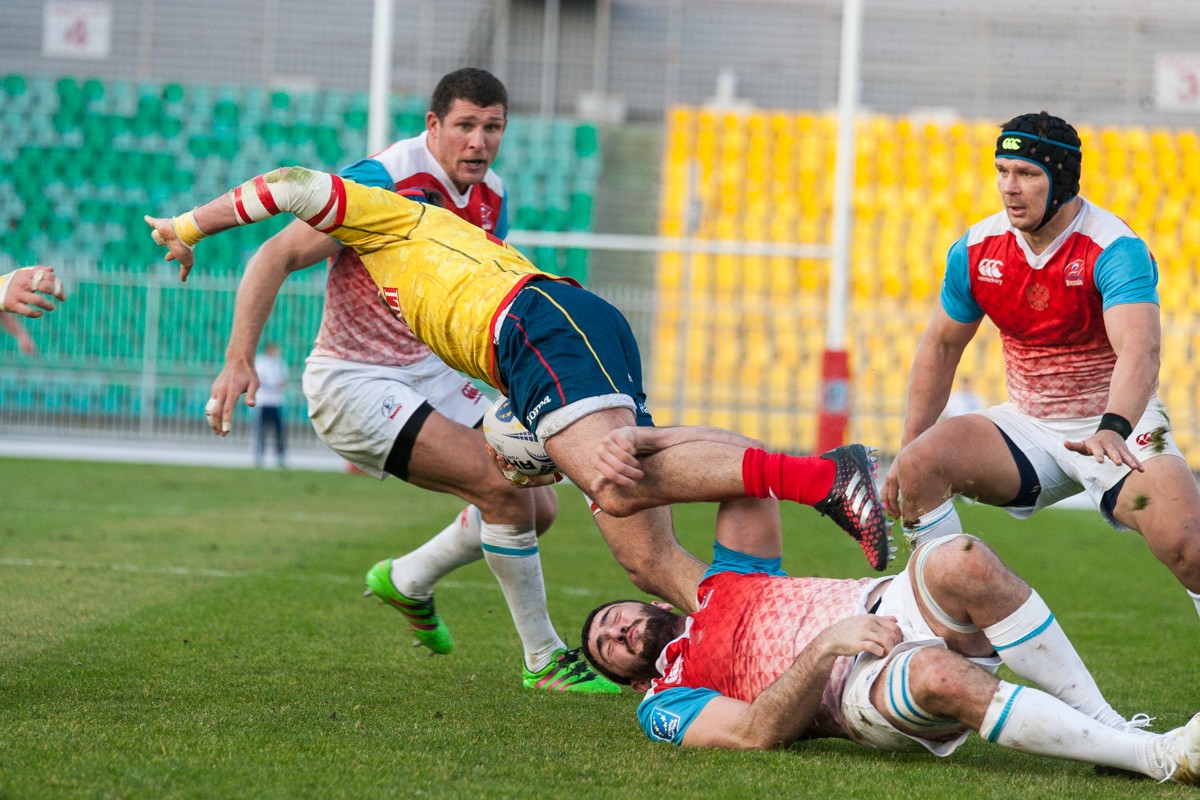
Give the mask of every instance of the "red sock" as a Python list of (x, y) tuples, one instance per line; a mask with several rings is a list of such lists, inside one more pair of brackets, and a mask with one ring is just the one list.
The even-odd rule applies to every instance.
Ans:
[(788, 500), (811, 506), (824, 499), (832, 488), (836, 472), (836, 465), (832, 461), (816, 456), (802, 457), (792, 456), (781, 453), (768, 453), (763, 449), (749, 448), (745, 452), (742, 465), (745, 490), (748, 497)]

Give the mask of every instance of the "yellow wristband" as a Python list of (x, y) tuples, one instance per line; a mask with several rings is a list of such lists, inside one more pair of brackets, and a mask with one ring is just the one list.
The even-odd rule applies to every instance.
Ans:
[(194, 211), (190, 211), (172, 219), (171, 224), (176, 234), (184, 245), (190, 248), (194, 248), (195, 244), (207, 236), (198, 226), (195, 219)]

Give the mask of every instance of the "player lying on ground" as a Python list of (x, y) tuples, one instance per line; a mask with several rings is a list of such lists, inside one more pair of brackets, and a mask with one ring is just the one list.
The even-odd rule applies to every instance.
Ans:
[(890, 558), (888, 533), (872, 477), (874, 469), (862, 449), (832, 451), (827, 458), (801, 459), (747, 447), (743, 441), (706, 439), (643, 457), (628, 439), (608, 434), (630, 426), (652, 424), (642, 387), (640, 353), (627, 320), (612, 306), (571, 281), (541, 272), (514, 249), (448, 212), (378, 188), (369, 188), (330, 174), (298, 168), (284, 168), (256, 178), (193, 211), (172, 219), (146, 218), (156, 241), (168, 248), (167, 260), (179, 260), (183, 279), (194, 265), (193, 246), (207, 235), (287, 212), (357, 251), (391, 309), (405, 320), (414, 335), (450, 366), (506, 393), (524, 424), (538, 436), (563, 473), (592, 496), (601, 512), (596, 519), (612, 552), (639, 588), (687, 608), (703, 566), (675, 542), (666, 505), (676, 502), (709, 501), (748, 496), (771, 496), (816, 505), (858, 540), (873, 567), (883, 570)]
[(45, 295), (56, 298), (61, 301), (66, 299), (64, 287), (56, 275), (52, 266), (33, 266), (21, 268), (0, 276), (0, 313), (6, 312), (18, 314), (32, 318), (38, 318), (45, 312), (53, 311), (57, 307)]
[[(781, 527), (777, 502), (746, 499), (722, 503), (718, 514), (713, 562), (698, 589), (699, 611), (682, 617), (665, 605), (622, 600), (595, 608), (582, 627), (583, 650), (598, 670), (647, 694), (637, 710), (642, 727), (650, 738), (694, 747), (771, 748), (809, 737), (840, 737), (880, 750), (952, 753), (973, 729), (988, 741), (1028, 753), (1072, 759), (1142, 773), (1158, 779), (1194, 784), (1200, 776), (1200, 713), (1182, 728), (1160, 735), (1137, 730), (1144, 722), (1129, 723), (1111, 708), (1044, 601), (978, 538), (953, 534), (921, 545), (900, 576), (853, 580), (786, 577), (781, 568)], [(642, 450), (667, 449), (682, 441), (689, 429), (636, 429), (635, 438)], [(1041, 689), (1000, 681), (993, 674), (1001, 663)]]

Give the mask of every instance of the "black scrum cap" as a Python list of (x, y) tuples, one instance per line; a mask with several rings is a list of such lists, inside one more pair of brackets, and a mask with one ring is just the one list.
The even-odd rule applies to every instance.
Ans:
[(1003, 124), (996, 146), (995, 157), (1014, 158), (1031, 162), (1045, 171), (1050, 181), (1050, 190), (1044, 215), (1038, 227), (1044, 226), (1063, 205), (1078, 194), (1081, 171), (1081, 142), (1075, 128), (1060, 118), (1043, 112), (1018, 116)]

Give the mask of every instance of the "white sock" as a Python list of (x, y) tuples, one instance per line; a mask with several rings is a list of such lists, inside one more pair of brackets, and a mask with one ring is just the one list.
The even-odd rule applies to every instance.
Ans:
[(1024, 753), (1068, 759), (1138, 772), (1160, 780), (1166, 777), (1162, 759), (1161, 735), (1125, 732), (1108, 726), (1072, 708), (1062, 701), (1042, 691), (1001, 681), (984, 717), (978, 733), (986, 740)]
[(536, 532), (532, 525), (502, 525), (483, 522), (481, 526), (480, 538), (485, 559), (500, 584), (524, 649), (525, 667), (535, 672), (545, 667), (555, 651), (565, 648), (549, 619)]
[(411, 599), (426, 601), (430, 599), (436, 582), (455, 569), (478, 560), (483, 556), (480, 541), (480, 512), (475, 506), (469, 504), (452, 523), (416, 550), (392, 561), (390, 572), (392, 582), (400, 592)]
[(1194, 593), (1189, 590), (1187, 590), (1188, 595), (1192, 600), (1197, 610), (1197, 613), (1200, 614), (1200, 594)]
[(1081, 712), (1107, 725), (1119, 725), (1125, 721), (1105, 700), (1094, 680), (1064, 632), (1038, 593), (1033, 591), (1027, 601), (1009, 616), (982, 631), (995, 648), (1005, 664), (1019, 676), (1034, 682), (1047, 692)]
[(923, 542), (954, 534), (959, 534), (963, 532), (960, 520), (951, 497), (936, 508), (920, 516), (918, 523), (915, 527), (910, 527), (906, 524), (902, 526), (903, 533), (913, 549)]

